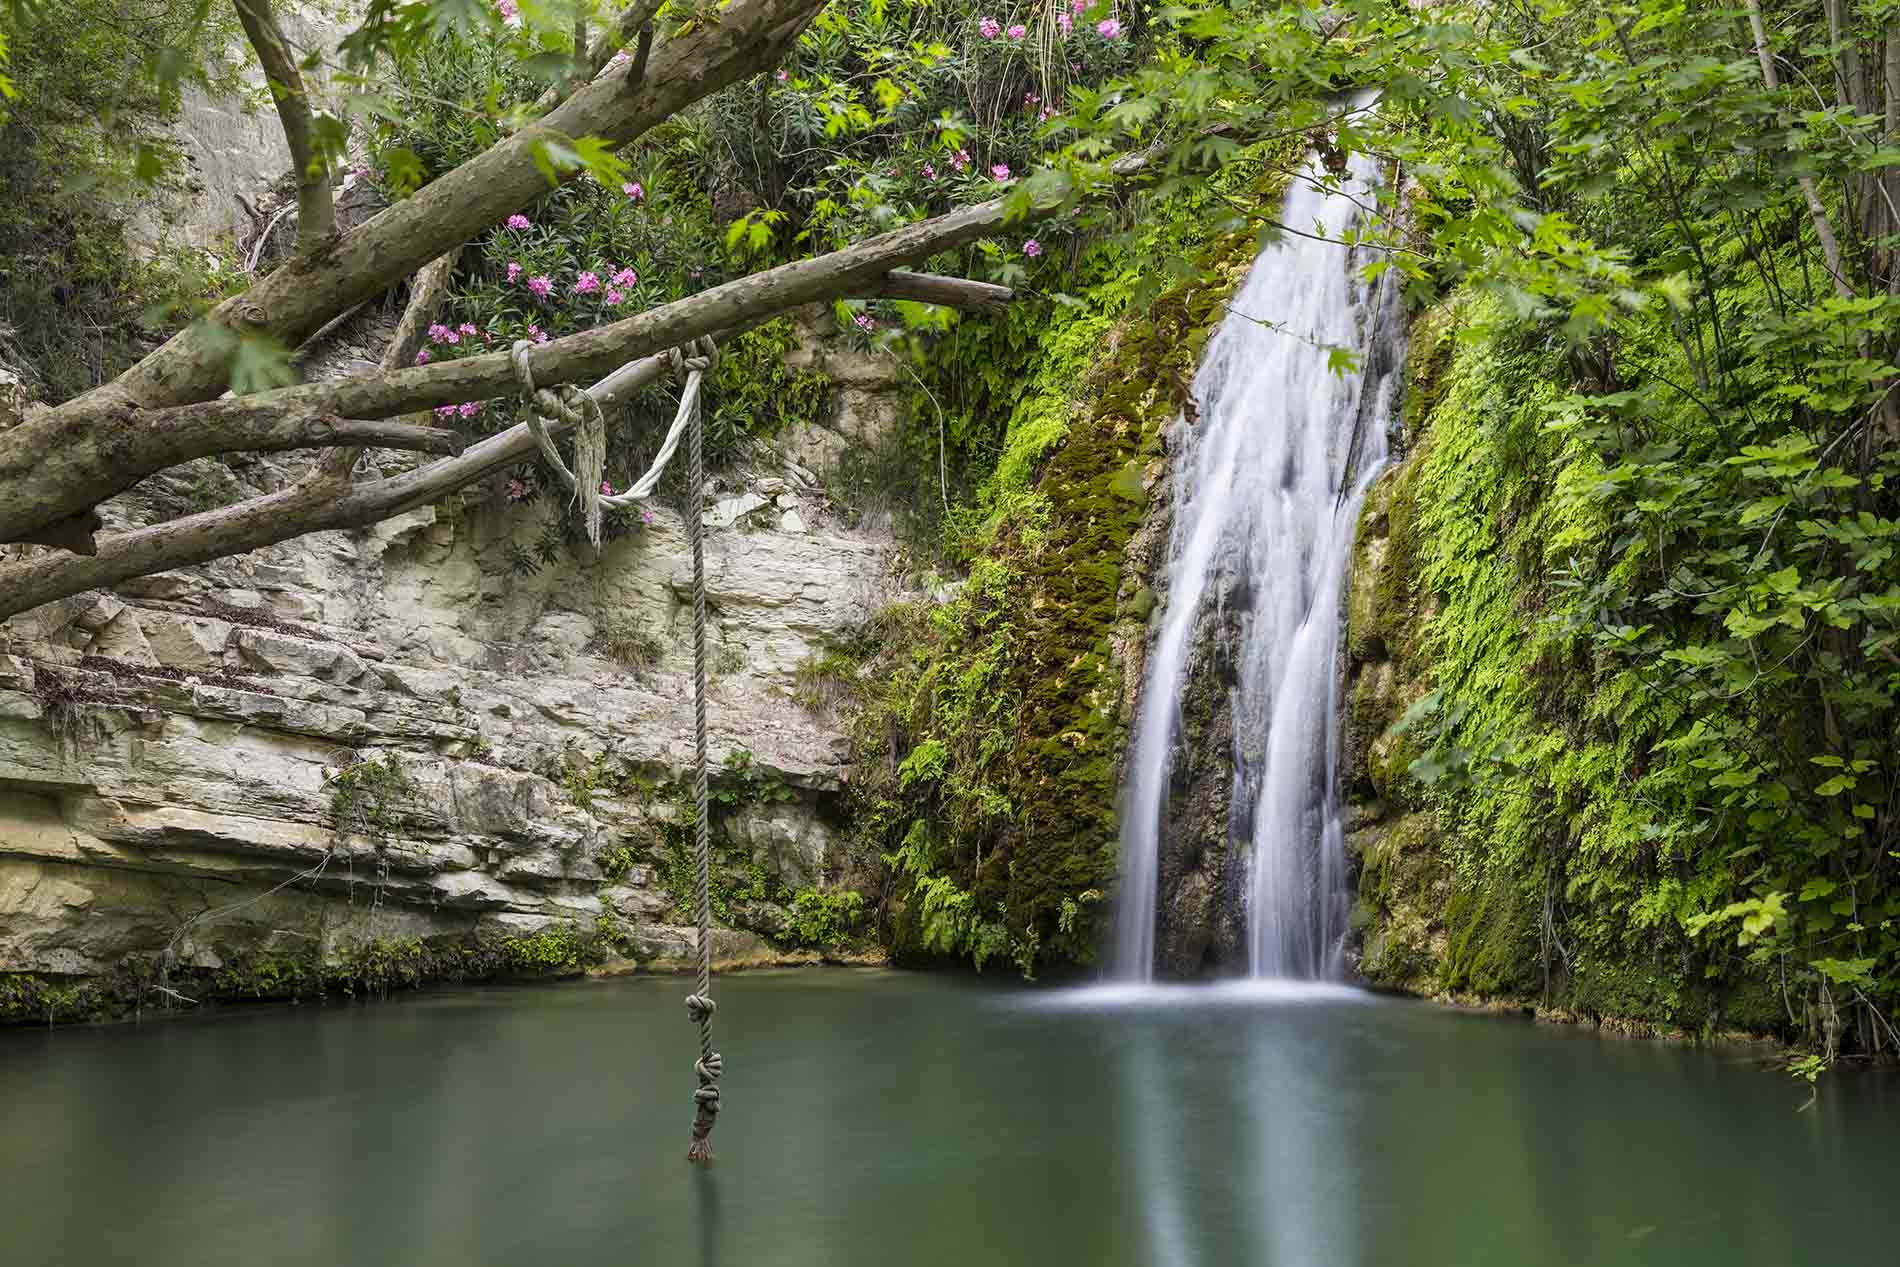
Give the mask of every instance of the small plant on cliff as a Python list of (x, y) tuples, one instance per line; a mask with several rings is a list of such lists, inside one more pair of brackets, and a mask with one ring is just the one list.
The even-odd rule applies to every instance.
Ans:
[(416, 786), (403, 769), (398, 757), (392, 750), (381, 757), (363, 757), (333, 770), (325, 770), (325, 783), (332, 791), (330, 808), (334, 827), (338, 833), (382, 837), (390, 834), (399, 822), (401, 805), (415, 793)]
[(782, 934), (783, 939), (795, 945), (834, 949), (846, 942), (860, 928), (864, 913), (864, 896), (853, 890), (823, 891), (813, 888), (798, 890), (791, 901)]

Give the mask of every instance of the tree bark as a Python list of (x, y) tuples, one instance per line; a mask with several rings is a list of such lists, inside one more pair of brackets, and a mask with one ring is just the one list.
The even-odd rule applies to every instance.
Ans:
[(233, 0), (241, 23), (264, 71), (290, 154), (298, 192), (298, 219), (294, 251), (299, 254), (310, 252), (337, 233), (328, 165), (316, 151), (311, 135), (311, 116), (309, 98), (298, 65), (269, 0)]

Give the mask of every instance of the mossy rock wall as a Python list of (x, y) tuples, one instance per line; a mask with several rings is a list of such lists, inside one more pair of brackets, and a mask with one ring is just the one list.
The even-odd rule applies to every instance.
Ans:
[[(1362, 511), (1349, 587), (1347, 651), (1343, 671), (1348, 852), (1356, 870), (1355, 961), (1371, 985), (1418, 994), (1530, 1009), (1554, 1018), (1591, 1021), (1638, 1033), (1761, 1032), (1783, 1023), (1780, 1002), (1760, 975), (1733, 964), (1716, 974), (1694, 969), (1679, 930), (1637, 924), (1612, 894), (1583, 891), (1566, 879), (1580, 826), (1618, 811), (1614, 785), (1566, 781), (1567, 762), (1610, 740), (1588, 714), (1594, 682), (1589, 663), (1558, 662), (1533, 648), (1531, 633), (1550, 600), (1544, 543), (1555, 531), (1552, 490), (1571, 457), (1540, 436), (1539, 395), (1561, 370), (1550, 355), (1489, 327), (1476, 329), (1479, 305), (1457, 298), (1420, 316), (1413, 325), (1405, 405), (1406, 454), (1377, 482)], [(1428, 744), (1403, 718), (1433, 691), (1451, 706), (1503, 717), (1523, 738), (1512, 757), (1429, 786), (1412, 773)]]

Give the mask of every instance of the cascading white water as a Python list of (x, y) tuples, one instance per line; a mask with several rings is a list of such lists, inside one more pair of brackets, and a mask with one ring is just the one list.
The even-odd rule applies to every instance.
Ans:
[[(1341, 243), (1377, 184), (1377, 169), (1368, 159), (1354, 159), (1329, 193), (1324, 169), (1316, 158), (1293, 183), (1281, 219), (1294, 231), (1258, 257), (1210, 344), (1194, 385), (1201, 413), (1174, 465), (1175, 503), (1163, 624), (1148, 662), (1130, 758), (1123, 816), (1122, 875), (1113, 970), (1124, 981), (1153, 979), (1159, 848), (1188, 663), (1198, 615), (1224, 592), (1245, 603), (1238, 615), (1238, 681), (1233, 694), (1236, 823), (1251, 824), (1251, 874), (1247, 901), (1251, 972), (1257, 976), (1313, 978), (1339, 975), (1348, 901), (1336, 790), (1339, 738), (1334, 695), (1344, 576), (1362, 495), (1387, 459), (1388, 414), (1397, 379), (1389, 285), (1369, 285), (1358, 277), (1365, 260)], [(1358, 368), (1341, 374), (1332, 365), (1335, 348), (1353, 352)]]

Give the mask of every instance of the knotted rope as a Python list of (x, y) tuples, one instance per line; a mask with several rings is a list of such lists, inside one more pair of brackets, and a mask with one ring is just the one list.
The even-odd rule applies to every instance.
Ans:
[[(681, 397), (674, 420), (647, 472), (626, 493), (606, 495), (600, 491), (605, 463), (605, 418), (600, 405), (590, 392), (569, 382), (556, 390), (537, 387), (528, 361), (532, 343), (520, 339), (510, 347), (515, 376), (530, 399), (527, 423), (544, 459), (581, 506), (590, 543), (598, 547), (603, 509), (625, 509), (651, 496), (689, 425), (699, 426), (702, 378), (717, 364), (717, 346), (711, 337), (701, 337), (666, 353), (676, 376), (683, 378)], [(556, 420), (576, 430), (574, 469), (570, 469), (548, 431), (548, 424)]]
[[(703, 419), (700, 401), (702, 378), (717, 362), (717, 346), (709, 336), (668, 352), (670, 367), (683, 383), (677, 414), (649, 470), (625, 494), (605, 495), (599, 492), (605, 452), (605, 425), (600, 403), (587, 391), (568, 383), (556, 391), (536, 387), (529, 364), (530, 342), (518, 341), (510, 348), (514, 371), (531, 402), (528, 424), (543, 457), (581, 503), (591, 542), (598, 547), (601, 508), (622, 508), (649, 497), (676, 450), (683, 432), (689, 432), (687, 520), (693, 560), (695, 792), (695, 856), (698, 934), (697, 988), (686, 1000), (690, 1020), (700, 1028), (700, 1055), (694, 1066), (697, 1082), (689, 1162), (708, 1163), (711, 1159), (710, 1134), (719, 1110), (722, 1057), (712, 1049), (711, 1024), (717, 1006), (711, 996), (710, 840), (708, 810), (707, 667), (703, 541)], [(558, 420), (577, 429), (575, 464), (579, 471), (570, 470), (548, 432), (548, 422)]]
[(689, 1018), (700, 1027), (700, 1058), (696, 1063), (695, 1115), (687, 1160), (702, 1164), (711, 1162), (710, 1134), (720, 1107), (719, 1079), (723, 1068), (721, 1056), (712, 1049), (711, 1025), (716, 1006), (711, 997), (709, 868), (708, 759), (706, 712), (707, 670), (703, 544), (703, 419), (698, 403), (697, 381), (710, 366), (710, 355), (686, 357), (676, 348), (671, 354), (675, 372), (688, 378), (681, 400), (692, 399), (688, 468), (688, 523), (693, 565), (693, 594), (695, 746), (695, 828), (698, 937), (697, 990), (687, 998)]

